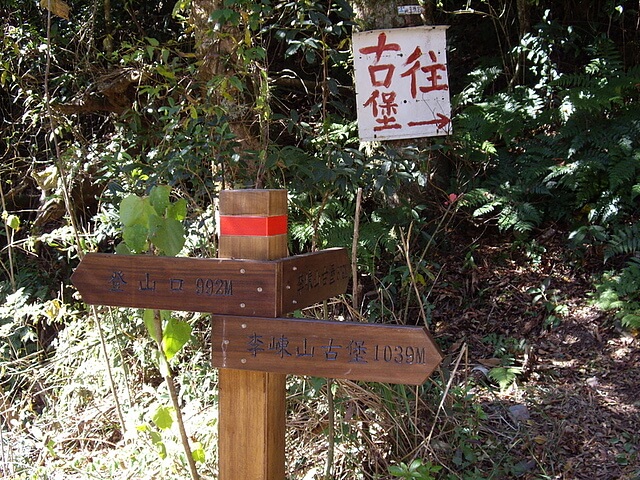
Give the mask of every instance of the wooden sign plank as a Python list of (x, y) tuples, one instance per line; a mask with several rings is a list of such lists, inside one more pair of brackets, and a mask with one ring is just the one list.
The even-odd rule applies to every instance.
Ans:
[(71, 278), (86, 303), (127, 307), (194, 311), (242, 315), (276, 316), (280, 310), (280, 301), (277, 289), (278, 265), (267, 261), (247, 261), (227, 259), (210, 259), (140, 255), (123, 255), (91, 253), (85, 256)]
[(212, 355), (213, 365), (220, 368), (230, 368), (358, 380), (421, 385), (442, 361), (442, 355), (425, 327), (416, 327), (300, 319), (277, 318), (273, 319), (229, 316), (212, 316)]
[(314, 304), (346, 292), (350, 276), (351, 269), (347, 252), (345, 248), (334, 248), (291, 257), (280, 260), (282, 271), (282, 282), (284, 286), (282, 290), (282, 304), (283, 312), (291, 312)]
[(350, 269), (346, 249), (328, 249), (328, 250), (271, 261), (224, 259), (210, 259), (141, 255), (87, 254), (72, 276), (72, 281), (86, 303), (114, 306), (196, 311), (235, 315), (276, 316), (309, 306), (326, 299), (346, 292)]

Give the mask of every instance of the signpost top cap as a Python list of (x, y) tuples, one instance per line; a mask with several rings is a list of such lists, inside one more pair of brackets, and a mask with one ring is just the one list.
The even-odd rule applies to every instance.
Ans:
[(287, 190), (248, 190), (221, 190), (220, 195), (219, 211), (221, 215), (256, 216), (270, 216), (283, 215), (287, 214)]

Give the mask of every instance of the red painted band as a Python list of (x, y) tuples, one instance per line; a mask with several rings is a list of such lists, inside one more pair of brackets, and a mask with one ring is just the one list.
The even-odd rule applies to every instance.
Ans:
[(251, 216), (226, 216), (220, 215), (220, 235), (251, 236), (271, 236), (285, 234), (287, 233), (287, 215), (263, 217)]

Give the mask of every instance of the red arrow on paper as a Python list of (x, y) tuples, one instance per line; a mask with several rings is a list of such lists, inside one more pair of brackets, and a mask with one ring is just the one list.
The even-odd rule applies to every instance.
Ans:
[(408, 122), (409, 127), (410, 126), (434, 125), (439, 129), (443, 129), (451, 122), (450, 118), (441, 113), (436, 113), (436, 118), (432, 119), (434, 120), (415, 122)]

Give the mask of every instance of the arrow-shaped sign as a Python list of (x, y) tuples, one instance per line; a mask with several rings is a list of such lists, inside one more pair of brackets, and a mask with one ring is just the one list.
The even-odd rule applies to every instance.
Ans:
[(425, 381), (442, 360), (442, 355), (425, 327), (417, 327), (285, 318), (269, 318), (214, 316), (212, 323), (212, 353), (213, 365), (217, 367), (371, 381), (420, 385)]
[(268, 316), (273, 317), (300, 309), (345, 292), (350, 277), (349, 260), (345, 249), (337, 248), (270, 261), (226, 259), (211, 259), (141, 255), (87, 254), (72, 276), (72, 281), (86, 303), (127, 307), (208, 312), (218, 314)]

